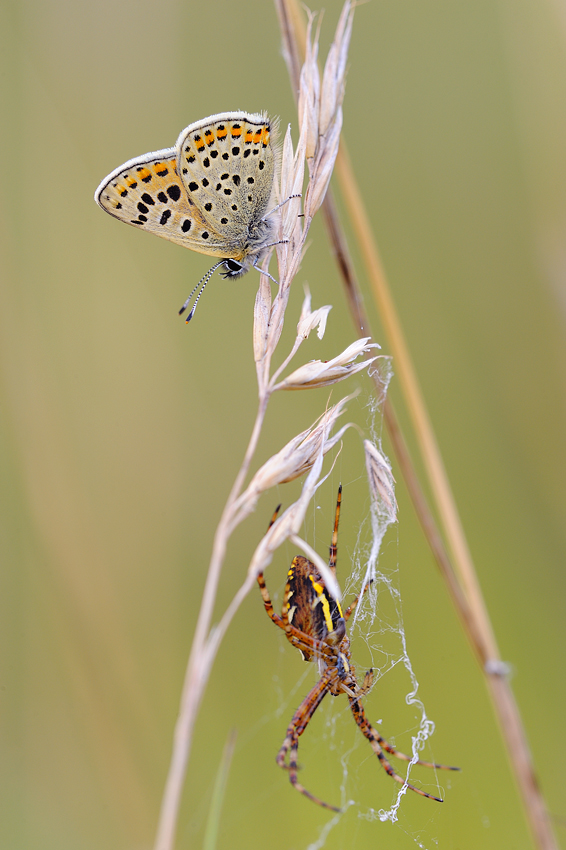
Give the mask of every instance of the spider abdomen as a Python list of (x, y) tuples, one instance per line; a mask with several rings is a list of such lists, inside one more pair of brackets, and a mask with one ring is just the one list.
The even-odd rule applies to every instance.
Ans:
[[(295, 556), (289, 570), (284, 596), (282, 616), (289, 624), (318, 641), (323, 642), (330, 646), (337, 646), (344, 638), (346, 631), (342, 610), (339, 602), (331, 597), (318, 570), (311, 561), (301, 556)], [(305, 660), (312, 660), (314, 654), (301, 650)]]

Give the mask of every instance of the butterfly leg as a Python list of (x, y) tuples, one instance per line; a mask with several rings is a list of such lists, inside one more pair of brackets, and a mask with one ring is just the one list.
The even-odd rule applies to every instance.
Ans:
[(286, 204), (291, 200), (297, 198), (301, 198), (303, 193), (296, 193), (289, 196), (282, 202), (277, 205), (273, 208), (264, 216), (262, 220), (265, 221), (268, 217), (274, 213)]

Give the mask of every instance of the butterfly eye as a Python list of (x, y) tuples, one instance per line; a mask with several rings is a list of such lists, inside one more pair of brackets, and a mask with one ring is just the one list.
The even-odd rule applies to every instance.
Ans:
[(225, 270), (224, 277), (230, 277), (237, 276), (242, 273), (243, 265), (235, 260), (231, 259), (226, 259), (224, 262), (224, 266)]

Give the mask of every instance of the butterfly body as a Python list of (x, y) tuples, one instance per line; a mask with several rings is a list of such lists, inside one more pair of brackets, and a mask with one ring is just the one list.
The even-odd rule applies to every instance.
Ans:
[(222, 259), (224, 277), (238, 277), (257, 264), (274, 240), (275, 219), (267, 215), (275, 204), (273, 196), (276, 156), (272, 143), (273, 124), (264, 113), (231, 112), (215, 115), (189, 125), (180, 134), (175, 147), (149, 153), (130, 160), (109, 174), (96, 190), (95, 200), (106, 212), (122, 221), (198, 252)]

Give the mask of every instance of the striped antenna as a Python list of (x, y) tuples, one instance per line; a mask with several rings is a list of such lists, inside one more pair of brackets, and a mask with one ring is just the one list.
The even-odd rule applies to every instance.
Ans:
[(196, 290), (200, 287), (200, 288), (193, 305), (186, 320), (186, 324), (191, 320), (195, 312), (199, 300), (205, 287), (212, 275), (226, 260), (220, 260), (204, 275), (194, 288), (188, 298), (184, 303), (182, 307), (179, 311), (179, 315), (182, 315), (191, 301)]

